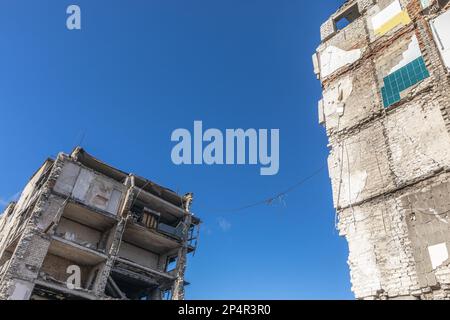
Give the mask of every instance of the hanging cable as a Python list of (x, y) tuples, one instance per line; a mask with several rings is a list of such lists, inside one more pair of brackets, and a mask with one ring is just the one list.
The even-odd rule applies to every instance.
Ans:
[(257, 206), (264, 205), (268, 205), (272, 204), (275, 200), (279, 199), (283, 199), (284, 196), (290, 193), (298, 188), (322, 172), (327, 166), (326, 162), (318, 169), (299, 181), (295, 184), (285, 190), (274, 195), (268, 198), (246, 205), (232, 209), (222, 210), (214, 210), (214, 212), (219, 213), (233, 213), (243, 211)]

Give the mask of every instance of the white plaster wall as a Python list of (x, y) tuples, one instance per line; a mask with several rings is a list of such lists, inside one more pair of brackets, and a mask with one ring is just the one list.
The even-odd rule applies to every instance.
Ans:
[(66, 161), (61, 174), (58, 179), (55, 185), (54, 190), (59, 193), (66, 195), (70, 195), (77, 200), (94, 207), (108, 212), (114, 215), (118, 213), (118, 210), (125, 188), (122, 184), (80, 166), (75, 163), (68, 161)]
[(408, 233), (404, 215), (398, 210), (395, 199), (378, 199), (362, 205), (347, 209), (340, 213), (339, 228), (341, 235), (345, 235), (349, 244), (349, 264), (351, 271), (352, 290), (357, 298), (377, 297), (381, 293), (386, 294), (390, 297), (409, 296), (413, 290), (418, 288), (417, 276), (415, 269), (414, 259), (408, 238)]
[(340, 143), (334, 143), (328, 160), (330, 177), (332, 182), (334, 202), (335, 207), (345, 207), (373, 196), (393, 186), (393, 180), (390, 174), (389, 168), (388, 151), (384, 139), (382, 126), (378, 125), (363, 130)]
[(394, 16), (399, 13), (403, 10), (405, 10), (406, 6), (410, 0), (377, 0), (375, 5), (370, 8), (367, 12), (367, 25), (369, 32), (370, 41), (372, 42), (383, 36), (389, 35), (403, 27), (402, 23), (390, 30), (387, 34), (383, 35), (376, 35), (374, 30), (378, 28)]
[(419, 101), (411, 102), (387, 117), (385, 123), (391, 154), (392, 162), (391, 166), (399, 182), (406, 182), (429, 173), (441, 167), (450, 165), (450, 138), (445, 126), (438, 103), (430, 100), (430, 97), (424, 97), (423, 102)]
[(398, 14), (401, 13), (402, 9), (399, 1), (395, 0), (389, 5), (373, 16), (372, 16), (371, 20), (373, 28), (376, 29), (380, 28), (380, 27)]
[(320, 64), (321, 77), (325, 78), (338, 70), (343, 67), (351, 64), (356, 61), (360, 58), (362, 53), (360, 49), (357, 49), (346, 51), (335, 46), (329, 46), (322, 50), (324, 51), (319, 52)]
[(349, 246), (349, 253), (348, 262), (351, 272), (352, 291), (354, 292), (356, 297), (361, 297), (374, 296), (381, 288), (381, 279), (380, 272), (377, 265), (377, 259), (375, 253), (375, 245), (372, 233), (368, 232), (370, 225), (370, 215), (359, 207), (356, 207), (351, 210), (347, 210), (345, 214), (350, 216), (343, 223), (341, 230), (346, 236)]
[(351, 76), (347, 76), (335, 82), (323, 92), (323, 109), (324, 115), (326, 120), (327, 128), (333, 128), (338, 126), (339, 122), (339, 117), (343, 116), (345, 111), (345, 105), (347, 100), (351, 94), (353, 89)]
[(436, 245), (430, 246), (429, 245), (428, 250), (433, 269), (435, 269), (444, 263), (449, 257), (448, 251), (446, 243), (441, 243)]
[(441, 56), (447, 68), (450, 69), (450, 9), (448, 11), (440, 15), (435, 20), (431, 22), (434, 38), (441, 54)]
[(325, 126), (328, 134), (348, 128), (357, 125), (373, 115), (377, 111), (382, 109), (379, 97), (379, 89), (376, 82), (376, 76), (373, 71), (373, 67), (370, 62), (364, 61), (357, 68), (341, 76), (325, 86), (323, 90), (323, 114)]

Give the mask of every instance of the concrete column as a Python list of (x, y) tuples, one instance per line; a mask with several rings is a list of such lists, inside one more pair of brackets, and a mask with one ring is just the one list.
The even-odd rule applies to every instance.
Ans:
[(103, 296), (106, 286), (109, 277), (115, 261), (119, 252), (123, 234), (125, 229), (128, 218), (128, 213), (131, 208), (134, 196), (133, 189), (131, 186), (127, 192), (126, 196), (119, 214), (121, 218), (114, 231), (113, 240), (109, 251), (108, 258), (105, 264), (101, 270), (98, 276), (94, 286), (94, 291), (95, 295), (99, 296)]
[(187, 258), (189, 241), (189, 230), (192, 223), (192, 215), (189, 211), (189, 208), (192, 201), (192, 194), (185, 195), (186, 201), (186, 212), (183, 223), (183, 234), (182, 247), (180, 248), (178, 253), (177, 264), (175, 272), (176, 278), (173, 285), (172, 292), (172, 300), (184, 300), (185, 296), (184, 285), (184, 279), (187, 262)]
[(105, 288), (116, 258), (119, 252), (122, 237), (125, 227), (127, 219), (123, 217), (116, 227), (114, 233), (113, 240), (106, 263), (104, 265), (100, 270), (100, 271), (94, 286), (94, 294), (97, 296), (103, 296), (104, 294)]

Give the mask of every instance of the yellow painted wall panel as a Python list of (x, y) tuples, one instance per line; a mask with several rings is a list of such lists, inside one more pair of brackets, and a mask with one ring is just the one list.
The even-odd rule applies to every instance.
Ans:
[(375, 34), (378, 35), (383, 35), (385, 34), (397, 26), (401, 24), (405, 25), (410, 24), (411, 20), (407, 12), (403, 11), (402, 11), (394, 17), (377, 29), (375, 30)]

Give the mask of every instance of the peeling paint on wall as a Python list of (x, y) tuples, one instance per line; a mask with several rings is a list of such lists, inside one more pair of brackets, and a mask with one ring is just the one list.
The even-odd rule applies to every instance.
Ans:
[(423, 57), (420, 57), (412, 62), (406, 66), (401, 68), (383, 79), (384, 86), (382, 89), (382, 94), (384, 106), (387, 107), (401, 100), (401, 92), (415, 85), (430, 76), (425, 64)]
[(348, 179), (350, 183), (348, 187), (347, 199), (349, 203), (355, 202), (358, 198), (361, 193), (364, 189), (366, 185), (367, 179), (368, 176), (367, 171), (355, 171), (349, 175)]
[(343, 115), (345, 108), (345, 103), (348, 98), (351, 94), (353, 89), (352, 78), (348, 76), (342, 79), (341, 79), (335, 84), (323, 93), (323, 106), (325, 118), (327, 119), (331, 116), (336, 114), (340, 116)]
[(384, 107), (387, 107), (401, 100), (401, 93), (405, 90), (415, 85), (430, 76), (430, 75), (424, 61), (419, 45), (417, 37), (414, 34), (406, 50), (401, 55), (401, 60), (396, 65), (391, 68), (388, 75), (383, 78), (383, 86), (381, 89), (383, 99)]
[[(377, 267), (377, 260), (373, 250), (374, 245), (366, 235), (362, 234), (358, 237), (358, 241), (349, 242), (349, 264), (352, 269), (358, 271), (351, 274), (353, 284), (366, 281), (370, 281), (370, 282), (365, 289), (355, 286), (352, 288), (358, 296), (369, 296), (381, 289), (381, 278), (380, 273)], [(355, 259), (362, 256), (366, 259)], [(349, 230), (349, 234), (355, 231)], [(351, 230), (353, 225), (349, 225)]]
[[(446, 39), (450, 39), (450, 24), (442, 24), (439, 31), (438, 21), (448, 14), (442, 6), (447, 1), (421, 1), (425, 5), (432, 2), (432, 10), (422, 10), (420, 1), (398, 0), (369, 1), (367, 9), (361, 12), (362, 17), (322, 42), (317, 50), (320, 64), (327, 46), (334, 45), (344, 50), (360, 49), (364, 56), (348, 68), (343, 68), (328, 78), (320, 77), (323, 93), (324, 122), (329, 140), (330, 153), (328, 163), (339, 234), (346, 237), (349, 245), (349, 264), (351, 272), (352, 289), (357, 299), (379, 300), (402, 299), (450, 299), (450, 262), (448, 250), (450, 243), (450, 173), (447, 169), (450, 162), (449, 116), (449, 78), (443, 67), (443, 57), (449, 41), (440, 47), (440, 56), (434, 43), (440, 44), (437, 36), (442, 29)], [(428, 21), (435, 21), (436, 25), (434, 39), (427, 25)], [(345, 9), (341, 8), (331, 18), (340, 17)], [(387, 113), (383, 109), (383, 103), (385, 107), (395, 104)], [(366, 22), (363, 29), (356, 25), (361, 21)], [(380, 97), (380, 89), (383, 93), (383, 102)], [(378, 37), (388, 31), (388, 36)]]
[(389, 74), (390, 74), (399, 70), (403, 67), (404, 67), (418, 58), (420, 58), (422, 55), (419, 45), (417, 37), (414, 35), (412, 38), (407, 50), (402, 53), (402, 60), (390, 70)]
[(324, 78), (330, 75), (339, 69), (347, 65), (349, 65), (360, 59), (362, 53), (360, 49), (356, 49), (348, 51), (346, 51), (334, 46), (329, 46), (320, 53), (320, 65), (321, 77)]
[(450, 9), (448, 11), (442, 14), (432, 21), (431, 22), (433, 33), (434, 38), (436, 42), (442, 58), (447, 68), (450, 69)]
[(376, 35), (383, 35), (385, 34), (400, 24), (405, 25), (410, 24), (411, 20), (407, 12), (401, 9), (400, 1), (396, 0), (384, 9), (379, 12), (372, 17), (371, 21)]
[(89, 170), (82, 168), (74, 163), (69, 162), (64, 165), (61, 175), (55, 185), (55, 191), (65, 195), (71, 195), (76, 199), (86, 204), (91, 205), (99, 209), (104, 210), (112, 214), (116, 214), (123, 194), (122, 191), (117, 188), (111, 187), (111, 182)]

